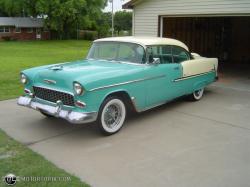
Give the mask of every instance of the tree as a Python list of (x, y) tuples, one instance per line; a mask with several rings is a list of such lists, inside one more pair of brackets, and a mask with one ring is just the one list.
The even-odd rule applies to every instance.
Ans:
[(36, 10), (39, 15), (44, 15), (46, 19), (46, 25), (49, 29), (58, 33), (61, 38), (70, 38), (73, 34), (75, 37), (76, 28), (92, 28), (95, 23), (93, 18), (98, 17), (101, 12), (101, 9), (105, 6), (106, 0), (52, 0), (54, 1), (48, 0), (39, 0), (36, 5)]
[(23, 6), (24, 0), (0, 0), (0, 12), (1, 16), (11, 17), (20, 16), (23, 14), (23, 8), (24, 8)]
[(130, 12), (123, 10), (125, 11), (119, 11), (115, 13), (114, 18), (114, 26), (115, 30), (119, 31), (118, 32), (118, 36), (120, 31), (124, 30), (128, 31), (132, 29), (132, 12)]
[(98, 37), (100, 38), (102, 37), (106, 37), (109, 33), (110, 27), (111, 29), (111, 24), (112, 24), (111, 22), (112, 16), (111, 12), (103, 12), (99, 18), (97, 18), (96, 23), (96, 29), (98, 33)]
[(96, 17), (99, 17), (101, 13), (101, 9), (105, 7), (107, 0), (0, 0), (0, 14), (4, 16), (22, 16), (43, 17), (45, 20), (45, 26), (51, 31), (53, 35), (58, 36), (62, 39), (66, 39), (76, 35), (76, 29), (79, 28), (85, 29), (87, 28), (91, 28), (95, 26), (95, 21)]

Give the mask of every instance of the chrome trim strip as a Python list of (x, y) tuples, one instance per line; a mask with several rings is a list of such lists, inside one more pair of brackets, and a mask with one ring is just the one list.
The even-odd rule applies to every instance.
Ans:
[(88, 91), (94, 91), (98, 90), (103, 89), (114, 87), (128, 84), (139, 82), (150, 80), (162, 78), (167, 76), (165, 75), (159, 75), (161, 76), (150, 77), (141, 79), (133, 80), (125, 82), (114, 84), (100, 87), (94, 88)]
[(33, 87), (35, 87), (47, 89), (60, 92), (69, 94), (73, 96), (76, 96), (71, 92), (65, 91), (57, 89), (44, 86), (39, 86), (33, 85)]
[(173, 80), (173, 82), (176, 82), (188, 79), (200, 76), (205, 75), (216, 71), (212, 70), (208, 72), (207, 72), (194, 75), (184, 77)]

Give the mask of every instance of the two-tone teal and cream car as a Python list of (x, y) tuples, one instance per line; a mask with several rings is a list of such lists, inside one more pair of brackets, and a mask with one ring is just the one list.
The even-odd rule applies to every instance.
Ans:
[(203, 95), (204, 88), (217, 79), (217, 74), (218, 60), (215, 58), (205, 58), (193, 53), (191, 54), (187, 46), (181, 42), (173, 39), (152, 37), (115, 37), (95, 40), (85, 60), (70, 62), (33, 68), (21, 72), (21, 82), (25, 85), (24, 96), (21, 96), (18, 101), (19, 105), (26, 106), (39, 111), (46, 116), (64, 118), (70, 122), (79, 124), (97, 121), (101, 131), (107, 134), (112, 134), (118, 132), (124, 124), (128, 110), (133, 110), (139, 112), (147, 110), (172, 100), (178, 97), (187, 95), (194, 100), (200, 100)]

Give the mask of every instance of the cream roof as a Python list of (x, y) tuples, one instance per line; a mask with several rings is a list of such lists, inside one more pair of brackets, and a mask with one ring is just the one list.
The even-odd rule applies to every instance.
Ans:
[(123, 42), (136, 43), (144, 46), (151, 45), (172, 45), (179, 46), (189, 51), (188, 47), (183, 43), (177, 40), (168, 38), (152, 37), (141, 37), (128, 36), (124, 37), (116, 37), (104, 38), (93, 41), (95, 42), (99, 42), (104, 41)]

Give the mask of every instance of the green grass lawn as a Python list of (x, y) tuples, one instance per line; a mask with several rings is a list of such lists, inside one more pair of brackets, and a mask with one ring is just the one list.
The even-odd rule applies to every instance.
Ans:
[[(26, 147), (7, 136), (4, 132), (0, 130), (0, 186), (8, 186), (3, 182), (1, 177), (6, 175), (10, 173), (14, 174), (20, 178), (19, 182), (18, 180), (15, 186), (20, 187), (40, 187), (44, 186), (49, 187), (66, 187), (70, 186), (85, 187), (90, 186), (80, 181), (80, 179), (67, 173), (63, 170), (58, 168), (54, 165), (45, 159), (41, 156), (27, 148)], [(40, 182), (32, 181), (34, 182), (23, 181), (20, 177), (68, 177), (66, 181), (58, 181)]]
[[(47, 64), (51, 64), (80, 59), (85, 57), (91, 42), (85, 41), (35, 41), (31, 42), (0, 42), (0, 100), (15, 98), (23, 93), (23, 87), (19, 81), (19, 72), (24, 69)], [(77, 177), (73, 176), (58, 168), (41, 156), (19, 143), (13, 140), (0, 130), (0, 186), (6, 186), (1, 177), (9, 173), (13, 173), (17, 176), (34, 176), (57, 177), (70, 177), (71, 181), (49, 182), (29, 182), (19, 181), (16, 186), (21, 186), (25, 187), (32, 186), (54, 186), (66, 186), (64, 187), (73, 186), (89, 186), (82, 182)]]
[(23, 93), (23, 88), (19, 80), (19, 74), (21, 70), (28, 68), (47, 64), (51, 64), (81, 59), (85, 57), (88, 50), (90, 46), (91, 42), (87, 41), (79, 40), (80, 41), (72, 40), (66, 41), (41, 41), (15, 42), (17, 41), (9, 42), (0, 42), (0, 100), (15, 98)]

